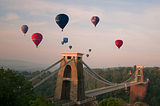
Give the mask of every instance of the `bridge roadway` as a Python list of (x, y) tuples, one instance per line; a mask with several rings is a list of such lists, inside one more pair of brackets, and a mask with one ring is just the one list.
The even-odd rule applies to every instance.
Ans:
[[(91, 97), (103, 94), (109, 92), (117, 90), (124, 88), (125, 88), (125, 84), (124, 86), (120, 86), (114, 85), (112, 86), (104, 87), (91, 90), (85, 91), (85, 96), (90, 97)], [(143, 83), (145, 82), (132, 82), (128, 84), (127, 83), (127, 87), (133, 86), (134, 85), (138, 85)]]

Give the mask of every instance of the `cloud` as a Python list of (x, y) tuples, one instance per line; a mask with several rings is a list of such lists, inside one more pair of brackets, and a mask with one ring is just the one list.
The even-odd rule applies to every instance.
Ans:
[(17, 14), (13, 13), (9, 13), (9, 15), (8, 13), (4, 19), (5, 20), (15, 20), (20, 18)]
[[(76, 22), (87, 17), (88, 19), (88, 16), (90, 20), (91, 16), (96, 15), (103, 16), (103, 10), (101, 8), (95, 7), (90, 6), (86, 7), (82, 5), (70, 4), (65, 4), (53, 2), (38, 0), (32, 0), (32, 2), (31, 2), (27, 0), (22, 1), (18, 0), (17, 0), (13, 2), (11, 0), (9, 4), (7, 4), (7, 8), (9, 9), (20, 10), (25, 12), (26, 11), (30, 15), (37, 16), (35, 15), (46, 16), (50, 16), (52, 17), (58, 15), (59, 13), (63, 13), (67, 14), (72, 17), (74, 18), (73, 22)], [(80, 20), (77, 20), (78, 19)]]
[(34, 21), (36, 22), (32, 22), (28, 23), (28, 25), (33, 26), (42, 26), (47, 24), (47, 22), (42, 22)]
[(160, 7), (158, 6), (159, 7), (153, 6), (155, 7), (144, 7), (140, 9), (142, 11), (143, 9), (143, 12), (139, 12), (135, 13), (130, 11), (119, 11), (107, 12), (107, 14), (105, 16), (105, 20), (102, 21), (109, 23), (124, 25), (128, 25), (126, 26), (131, 27), (135, 26), (135, 28), (138, 27), (144, 29), (144, 28), (147, 29), (151, 28), (153, 29), (159, 27), (160, 27), (160, 19), (159, 21), (160, 16), (159, 11), (160, 13)]
[[(88, 52), (88, 48), (92, 48), (93, 50), (92, 54), (90, 55), (91, 59), (95, 56), (99, 60), (115, 60), (114, 56), (126, 58), (126, 62), (135, 58), (134, 62), (139, 57), (143, 59), (148, 56), (156, 56), (155, 58), (159, 59), (158, 56), (160, 45), (159, 41), (160, 37), (159, 35), (160, 21), (159, 22), (160, 14), (160, 7), (156, 5), (147, 6), (143, 5), (140, 6), (135, 3), (131, 7), (132, 3), (124, 2), (114, 2), (110, 1), (102, 3), (102, 1), (98, 1), (98, 3), (92, 2), (91, 5), (70, 2), (66, 3), (59, 1), (54, 2), (50, 0), (47, 1), (43, 0), (34, 0), (30, 1), (26, 0), (5, 0), (0, 6), (3, 12), (2, 12), (0, 20), (1, 24), (0, 28), (1, 40), (1, 45), (7, 44), (9, 46), (0, 47), (7, 51), (12, 50), (13, 45), (21, 51), (25, 48), (27, 52), (19, 52), (22, 54), (29, 56), (40, 50), (44, 51), (39, 55), (39, 59), (44, 60), (45, 51), (47, 54), (45, 58), (48, 58), (47, 61), (54, 61), (53, 58), (59, 59), (53, 55), (59, 53), (59, 51), (70, 52), (68, 47), (71, 43), (73, 46), (73, 51), (78, 51), (86, 53), (86, 49)], [(69, 22), (65, 28), (63, 34), (55, 21), (55, 16), (61, 13), (64, 13), (68, 15), (70, 19)], [(43, 34), (44, 38), (38, 49), (35, 49), (35, 46), (31, 40), (31, 35), (35, 32), (39, 32)], [(117, 52), (117, 49), (114, 43), (115, 39), (122, 39), (124, 42), (122, 49)], [(93, 15), (96, 15), (100, 17), (100, 21), (95, 29), (93, 25), (90, 20)], [(26, 24), (30, 27), (25, 37), (20, 28), (22, 24)], [(62, 46), (61, 42), (64, 36), (69, 38), (69, 43)], [(111, 62), (110, 65), (115, 66), (113, 65), (118, 64), (118, 60), (117, 62)], [(6, 15), (4, 14), (8, 13), (8, 9), (10, 13)], [(8, 57), (10, 54), (12, 52), (8, 52)], [(19, 59), (22, 57), (14, 57)], [(153, 51), (154, 55), (151, 55)], [(121, 55), (117, 54), (121, 52)], [(33, 55), (29, 58), (34, 57)], [(101, 56), (98, 54), (102, 54)], [(14, 21), (7, 21), (12, 20)], [(153, 62), (154, 60), (150, 61)]]

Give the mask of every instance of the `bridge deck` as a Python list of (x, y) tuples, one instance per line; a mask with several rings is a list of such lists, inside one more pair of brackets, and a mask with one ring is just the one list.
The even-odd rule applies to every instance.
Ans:
[[(125, 86), (121, 86), (113, 85), (115, 86), (111, 86), (99, 88), (91, 90), (85, 91), (85, 96), (91, 97), (103, 94), (109, 92), (114, 91), (120, 89), (125, 88)], [(127, 83), (127, 87), (129, 87), (135, 85), (141, 84), (145, 82), (133, 82), (128, 84)]]

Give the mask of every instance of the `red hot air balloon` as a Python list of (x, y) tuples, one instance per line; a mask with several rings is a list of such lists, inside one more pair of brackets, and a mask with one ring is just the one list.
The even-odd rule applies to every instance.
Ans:
[(27, 25), (23, 25), (21, 28), (22, 32), (25, 34), (26, 34), (28, 30), (28, 26)]
[(93, 16), (91, 19), (91, 21), (94, 25), (96, 28), (96, 24), (97, 25), (99, 21), (99, 17), (97, 16)]
[(116, 46), (120, 49), (120, 48), (123, 44), (123, 41), (121, 40), (116, 40), (115, 42)]
[(35, 44), (37, 48), (39, 44), (42, 40), (43, 38), (43, 36), (39, 33), (34, 33), (32, 36), (32, 40)]

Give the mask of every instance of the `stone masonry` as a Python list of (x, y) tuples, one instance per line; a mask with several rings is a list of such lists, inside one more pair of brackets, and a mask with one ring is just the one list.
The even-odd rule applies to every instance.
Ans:
[(69, 61), (74, 58), (74, 59), (76, 59), (71, 62), (65, 67), (61, 69), (58, 73), (56, 87), (55, 92), (54, 99), (61, 100), (66, 100), (64, 99), (74, 101), (80, 101), (85, 99), (84, 86), (84, 80), (83, 71), (82, 58), (83, 54), (81, 53), (60, 53), (62, 54), (62, 58), (65, 58), (65, 60), (61, 61), (60, 66), (60, 67), (64, 65)]

